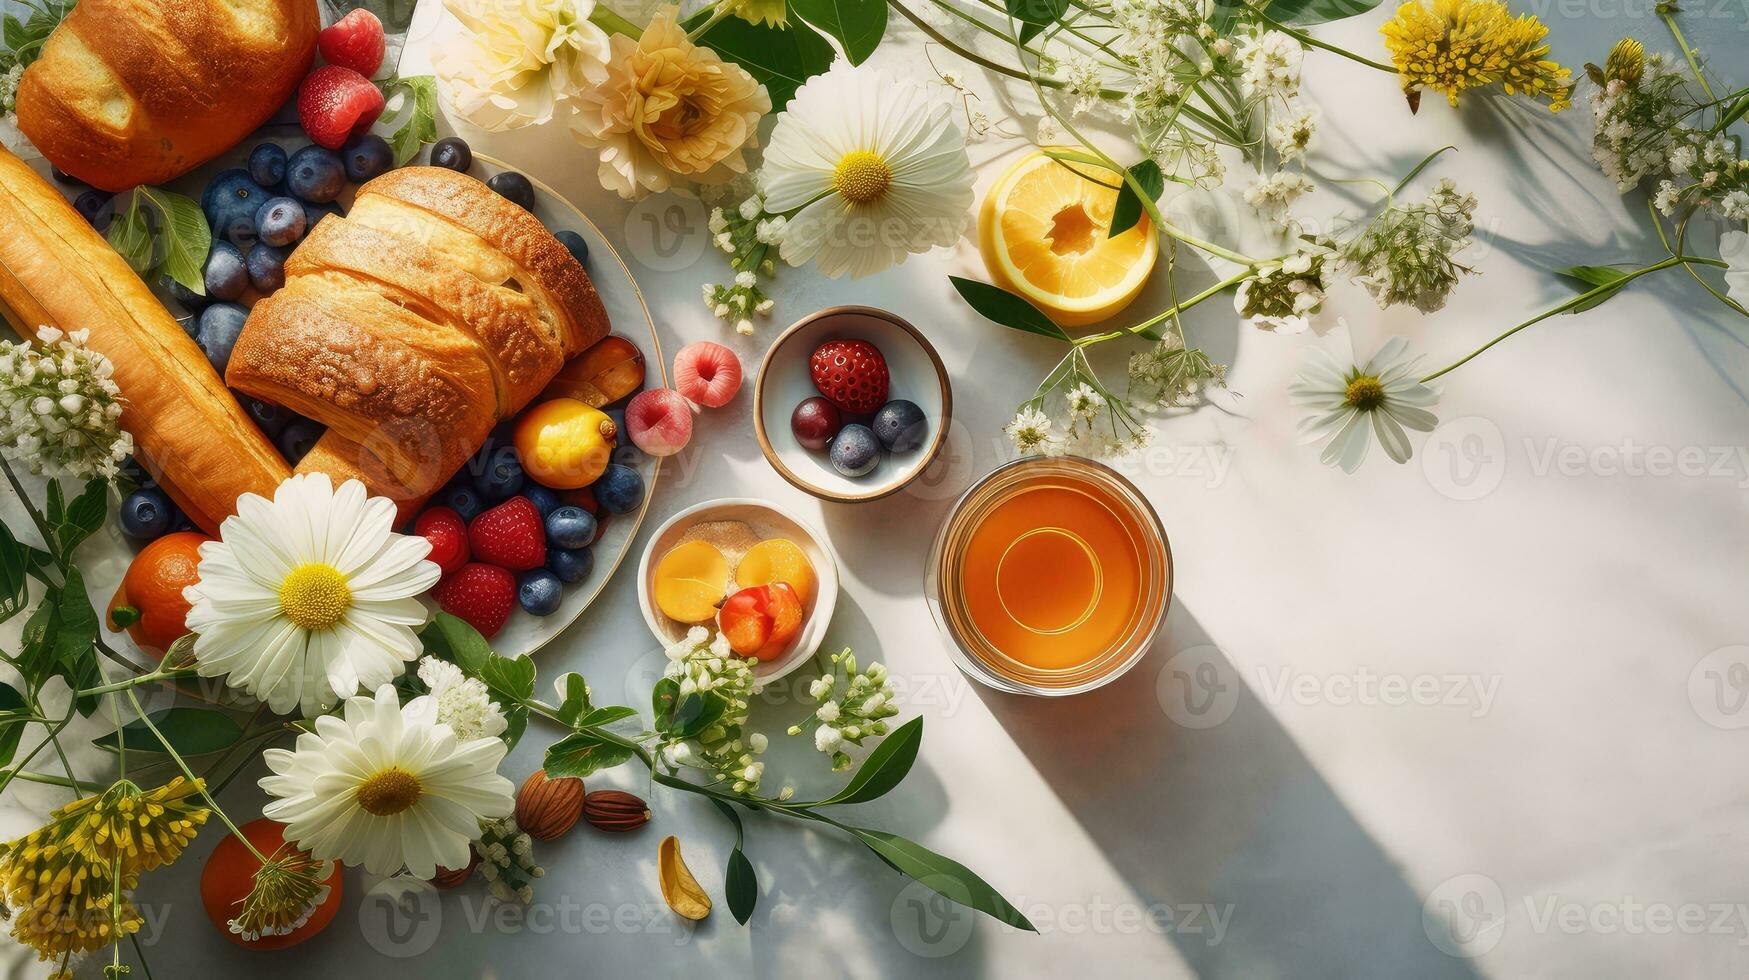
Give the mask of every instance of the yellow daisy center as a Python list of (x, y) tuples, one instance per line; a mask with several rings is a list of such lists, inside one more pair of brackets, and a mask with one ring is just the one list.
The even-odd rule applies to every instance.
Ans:
[(420, 797), (422, 790), (420, 782), (414, 774), (398, 767), (390, 767), (376, 772), (358, 786), (356, 798), (361, 808), (375, 816), (390, 816), (404, 811), (413, 806)]
[(886, 160), (878, 153), (866, 150), (857, 150), (846, 154), (835, 167), (832, 179), (834, 189), (845, 199), (855, 204), (865, 204), (879, 199), (887, 190), (893, 180), (893, 172)]
[(283, 581), (279, 590), (279, 600), (284, 616), (302, 629), (314, 631), (328, 629), (341, 620), (352, 603), (352, 593), (344, 576), (330, 564), (310, 563), (295, 568)]
[(1362, 411), (1372, 410), (1383, 402), (1385, 393), (1384, 388), (1377, 377), (1362, 375), (1350, 381), (1345, 392), (1345, 403)]

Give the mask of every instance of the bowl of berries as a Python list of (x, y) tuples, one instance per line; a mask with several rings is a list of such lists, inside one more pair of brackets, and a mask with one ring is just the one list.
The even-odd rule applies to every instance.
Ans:
[(768, 462), (787, 482), (819, 498), (835, 502), (863, 502), (892, 495), (913, 481), (939, 453), (951, 420), (952, 396), (947, 371), (936, 350), (918, 329), (896, 315), (872, 307), (850, 306), (821, 310), (797, 322), (775, 340), (765, 358), (756, 382), (754, 419), (757, 438)]

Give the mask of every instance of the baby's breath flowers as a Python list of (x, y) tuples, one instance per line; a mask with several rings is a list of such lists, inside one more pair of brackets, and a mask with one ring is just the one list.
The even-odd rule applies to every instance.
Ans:
[(1234, 299), (1236, 311), (1255, 327), (1272, 332), (1299, 333), (1307, 329), (1313, 316), (1322, 310), (1329, 284), (1329, 251), (1321, 247), (1303, 249), (1275, 264), (1268, 266), (1239, 285)]
[(1342, 254), (1343, 263), (1374, 297), (1381, 309), (1397, 304), (1410, 304), (1426, 314), (1443, 308), (1460, 275), (1473, 271), (1453, 257), (1469, 246), (1477, 203), (1475, 196), (1460, 192), (1450, 179), (1441, 179), (1424, 202), (1403, 206), (1389, 206), (1344, 247)]
[(20, 63), (14, 63), (3, 72), (0, 72), (0, 117), (12, 116), (16, 108), (16, 96), (19, 82), (22, 76), (25, 66)]
[(760, 276), (770, 277), (776, 272), (769, 252), (781, 242), (786, 222), (785, 217), (765, 214), (762, 201), (757, 193), (750, 193), (737, 204), (714, 207), (707, 221), (713, 246), (728, 255), (735, 277), (727, 284), (705, 284), (702, 291), (705, 304), (718, 318), (733, 324), (738, 334), (751, 335), (754, 330), (753, 317), (768, 315), (775, 303), (760, 287)]
[(285, 844), (268, 858), (255, 873), (251, 890), (242, 901), (238, 914), (226, 922), (230, 932), (251, 943), (265, 937), (288, 935), (304, 925), (329, 895), (330, 889), (326, 882), (333, 870), (333, 863), (314, 859), (293, 845)]
[(1021, 408), (1004, 429), (1021, 455), (1031, 455), (1037, 453), (1051, 454), (1059, 445), (1053, 434), (1051, 417), (1030, 403)]
[(1129, 397), (1143, 409), (1164, 409), (1188, 406), (1212, 388), (1224, 388), (1226, 384), (1226, 366), (1215, 362), (1201, 349), (1186, 347), (1182, 338), (1176, 331), (1167, 335), (1153, 347), (1132, 355), (1129, 360)]
[(683, 767), (696, 769), (708, 775), (713, 783), (727, 783), (734, 793), (753, 794), (758, 790), (765, 766), (756, 759), (769, 746), (766, 736), (746, 729), (751, 698), (760, 690), (751, 661), (734, 654), (725, 636), (695, 625), (681, 640), (667, 647), (665, 676), (677, 682), (680, 697), (704, 692), (721, 697), (725, 703), (721, 716), (695, 736), (688, 738), (670, 737), (660, 746), (662, 759), (672, 770)]
[(40, 348), (24, 342), (0, 342), (0, 454), (27, 463), (33, 472), (59, 477), (115, 479), (121, 462), (133, 451), (132, 437), (117, 426), (125, 404), (113, 377), (113, 365), (105, 356), (87, 347), (88, 331), (66, 332), (44, 325), (37, 332)]
[(1534, 15), (1524, 14), (1514, 18), (1502, 0), (1407, 0), (1380, 29), (1413, 105), (1424, 88), (1444, 93), (1455, 107), (1462, 92), (1500, 84), (1507, 94), (1549, 99), (1551, 111), (1560, 112), (1571, 103), (1570, 71), (1548, 59), (1547, 28)]
[(500, 901), (529, 904), (533, 897), (532, 881), (545, 876), (545, 869), (534, 863), (532, 839), (519, 828), (513, 817), (508, 816), (497, 820), (483, 822), (481, 836), (472, 845), (480, 860), (479, 873), (487, 880), (489, 892)]
[(842, 747), (846, 745), (861, 746), (868, 739), (886, 736), (889, 725), (883, 720), (898, 713), (894, 691), (885, 665), (875, 661), (859, 671), (856, 656), (847, 648), (830, 656), (823, 675), (809, 685), (808, 693), (817, 706), (809, 719), (787, 730), (789, 735), (796, 736), (812, 729), (815, 749), (830, 756), (834, 772), (850, 768), (852, 760)]
[(1646, 54), (1640, 42), (1624, 38), (1613, 47), (1602, 68), (1588, 64), (1585, 71), (1593, 84), (1588, 100), (1594, 117), (1593, 158), (1621, 192), (1634, 188), (1647, 176), (1666, 172), (1671, 139), (1679, 123), (1695, 109), (1686, 78), (1663, 53)]

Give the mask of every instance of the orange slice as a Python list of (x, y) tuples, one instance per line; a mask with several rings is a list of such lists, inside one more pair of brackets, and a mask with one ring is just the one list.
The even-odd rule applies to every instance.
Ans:
[(1136, 226), (1113, 238), (1107, 235), (1117, 197), (1117, 175), (1100, 169), (1067, 164), (1052, 159), (1039, 151), (1020, 160), (1001, 176), (986, 195), (980, 214), (980, 249), (994, 283), (1029, 299), (1062, 326), (1080, 326), (1104, 320), (1128, 305), (1141, 292), (1158, 257), (1158, 241), (1145, 214)]

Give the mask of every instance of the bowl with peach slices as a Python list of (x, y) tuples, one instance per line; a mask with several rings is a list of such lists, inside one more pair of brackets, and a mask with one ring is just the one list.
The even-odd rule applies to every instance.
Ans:
[(838, 558), (825, 537), (795, 516), (770, 503), (747, 498), (723, 498), (694, 505), (674, 515), (655, 531), (639, 565), (640, 605), (648, 627), (665, 645), (682, 639), (694, 625), (722, 632), (736, 654), (755, 660), (755, 676), (764, 684), (790, 673), (811, 658), (823, 640), (833, 614), (839, 586)]

